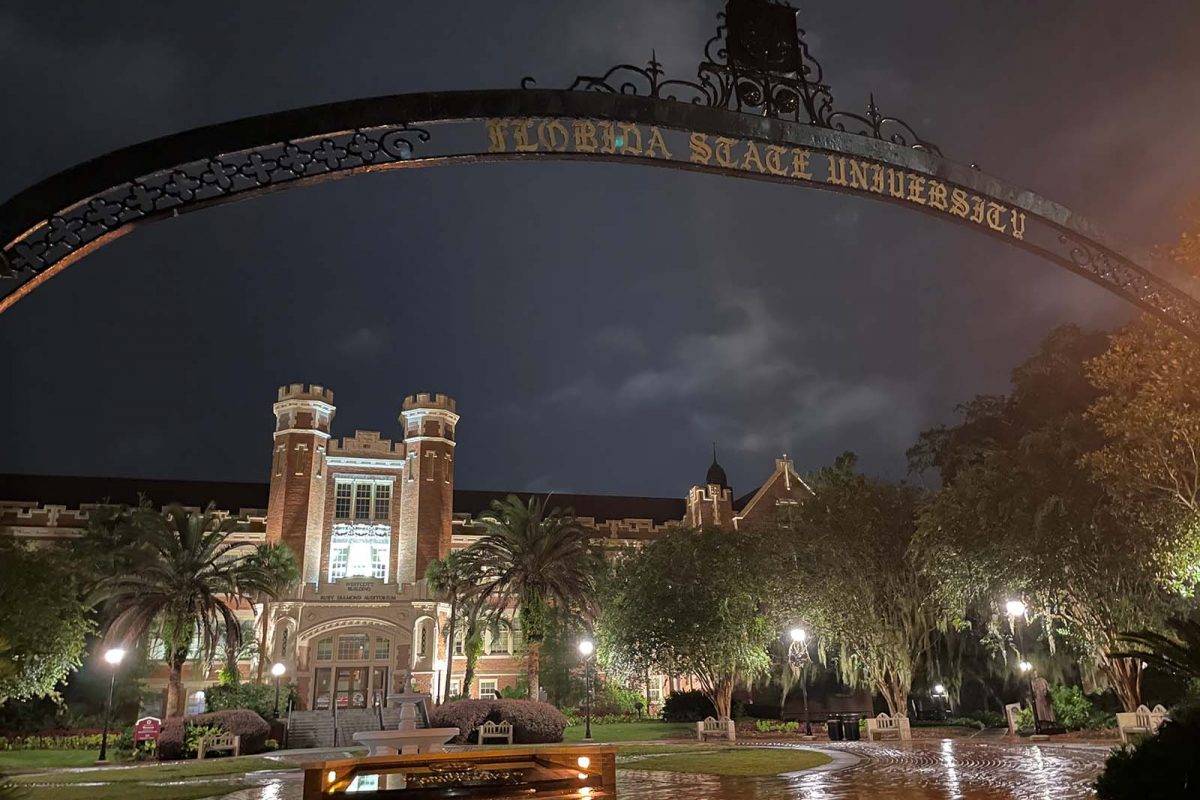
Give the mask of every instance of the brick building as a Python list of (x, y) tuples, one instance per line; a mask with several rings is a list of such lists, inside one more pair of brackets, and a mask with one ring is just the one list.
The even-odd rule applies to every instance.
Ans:
[[(303, 579), (295, 595), (268, 604), (268, 662), (283, 661), (306, 709), (328, 708), (331, 696), (352, 707), (364, 707), (398, 689), (407, 677), (420, 691), (442, 692), (448, 656), (454, 659), (450, 691), (456, 695), (465, 665), (459, 641), (447, 647), (442, 634), (450, 608), (429, 592), (422, 577), (431, 561), (470, 544), (477, 535), (470, 522), (494, 500), (510, 493), (455, 489), (457, 405), (442, 394), (416, 394), (403, 399), (395, 440), (369, 430), (334, 439), (334, 392), (319, 385), (294, 384), (280, 388), (275, 402), (271, 470), (268, 484), (252, 484), (0, 475), (0, 532), (40, 543), (77, 535), (99, 502), (134, 503), (141, 492), (157, 502), (202, 507), (211, 501), (244, 524), (236, 539), (248, 545), (280, 541), (294, 551)], [(788, 458), (776, 459), (773, 472), (758, 489), (736, 499), (715, 456), (704, 483), (692, 487), (682, 499), (555, 494), (552, 505), (572, 508), (581, 522), (612, 546), (637, 546), (675, 526), (732, 528), (768, 517), (779, 506), (801, 502), (810, 492)], [(520, 631), (502, 631), (486, 643), (471, 694), (478, 696), (514, 686), (523, 670)], [(214, 676), (190, 671), (184, 674), (190, 707), (203, 707), (203, 689)], [(259, 623), (260, 607), (241, 609), (241, 617)], [(165, 675), (154, 675), (151, 687), (165, 686)], [(651, 700), (668, 687), (651, 687)]]

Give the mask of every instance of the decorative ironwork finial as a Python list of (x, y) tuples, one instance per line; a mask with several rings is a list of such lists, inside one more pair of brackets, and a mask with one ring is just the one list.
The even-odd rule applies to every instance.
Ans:
[[(823, 67), (808, 50), (804, 30), (798, 26), (798, 11), (789, 5), (768, 0), (727, 0), (725, 11), (718, 14), (717, 32), (707, 43), (695, 80), (663, 79), (665, 74), (654, 50), (646, 68), (622, 63), (599, 75), (579, 75), (567, 89), (573, 91), (596, 91), (684, 102), (811, 125), (861, 135), (940, 155), (940, 148), (919, 136), (912, 127), (899, 118), (882, 115), (872, 93), (865, 115), (836, 110), (831, 87), (824, 81)], [(529, 76), (521, 81), (522, 88), (533, 88), (536, 82)]]

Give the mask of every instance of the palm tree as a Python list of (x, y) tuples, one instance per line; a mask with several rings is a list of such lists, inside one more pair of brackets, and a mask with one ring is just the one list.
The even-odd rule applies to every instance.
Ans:
[(428, 566), (425, 577), (430, 588), (439, 594), (449, 597), (451, 606), (446, 635), (447, 665), (442, 702), (448, 701), (450, 696), (450, 685), (453, 671), (454, 645), (457, 625), (463, 604), (469, 602), (470, 595), (479, 593), (479, 575), (471, 561), (458, 552), (451, 552), (446, 558), (433, 561)]
[(106, 638), (130, 640), (154, 631), (162, 641), (169, 670), (167, 716), (181, 716), (185, 710), (181, 675), (194, 641), (198, 639), (203, 661), (210, 662), (219, 642), (228, 650), (235, 652), (241, 647), (242, 629), (233, 609), (246, 590), (260, 590), (250, 553), (237, 551), (244, 546), (228, 541), (237, 521), (219, 516), (211, 503), (201, 514), (173, 505), (158, 513), (148, 509), (135, 510), (130, 521), (143, 532), (134, 570), (102, 580), (97, 588), (97, 599), (104, 601), (109, 621)]
[(495, 594), (516, 605), (528, 645), (528, 678), (530, 697), (537, 699), (539, 692), (540, 647), (545, 634), (547, 610), (551, 607), (567, 609), (590, 606), (601, 561), (598, 550), (591, 543), (592, 532), (579, 525), (570, 509), (546, 511), (544, 501), (532, 496), (526, 504), (512, 494), (502, 500), (494, 500), (489, 509), (481, 513), (476, 522), (485, 534), (463, 553), (478, 567), (482, 578), (481, 586), (487, 595)]
[(1135, 647), (1134, 651), (1110, 654), (1110, 658), (1131, 658), (1146, 662), (1185, 679), (1200, 680), (1200, 621), (1181, 617), (1173, 617), (1166, 622), (1174, 634), (1174, 638), (1156, 632), (1146, 631), (1122, 634), (1119, 639)]
[(256, 682), (262, 683), (264, 679), (264, 666), (270, 652), (268, 645), (269, 621), (269, 602), (273, 599), (286, 596), (292, 592), (300, 580), (300, 570), (291, 549), (282, 543), (268, 543), (259, 546), (246, 560), (245, 569), (240, 576), (241, 582), (240, 588), (243, 592), (253, 594), (261, 608), (261, 631), (259, 635), (256, 674)]

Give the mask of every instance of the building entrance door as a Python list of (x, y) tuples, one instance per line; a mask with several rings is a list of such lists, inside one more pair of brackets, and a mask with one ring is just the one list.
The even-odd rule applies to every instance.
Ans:
[(344, 708), (367, 708), (367, 672), (365, 667), (341, 667), (336, 670), (336, 694), (338, 706)]

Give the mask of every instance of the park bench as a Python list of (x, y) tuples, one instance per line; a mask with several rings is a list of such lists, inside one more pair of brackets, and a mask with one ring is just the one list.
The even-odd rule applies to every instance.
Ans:
[(1133, 712), (1121, 712), (1116, 715), (1119, 734), (1122, 742), (1126, 743), (1130, 734), (1154, 735), (1167, 717), (1166, 709), (1161, 705), (1156, 705), (1152, 711), (1146, 705), (1141, 705)]
[(478, 730), (478, 743), (481, 745), (486, 744), (485, 739), (502, 739), (506, 744), (513, 745), (513, 727), (511, 723), (507, 722), (496, 723), (490, 722), (484, 722)]
[(867, 733), (869, 741), (875, 741), (887, 736), (894, 736), (901, 741), (911, 740), (910, 724), (908, 718), (899, 714), (890, 717), (885, 713), (880, 713), (877, 717), (867, 719)]
[(698, 740), (702, 742), (708, 737), (723, 738), (731, 741), (735, 741), (735, 728), (733, 719), (724, 719), (718, 720), (708, 716), (705, 720), (696, 723), (697, 727)]
[(231, 752), (234, 757), (240, 755), (240, 736), (231, 734), (220, 734), (213, 736), (205, 736), (200, 738), (198, 746), (198, 760), (203, 760), (207, 754), (218, 752)]

